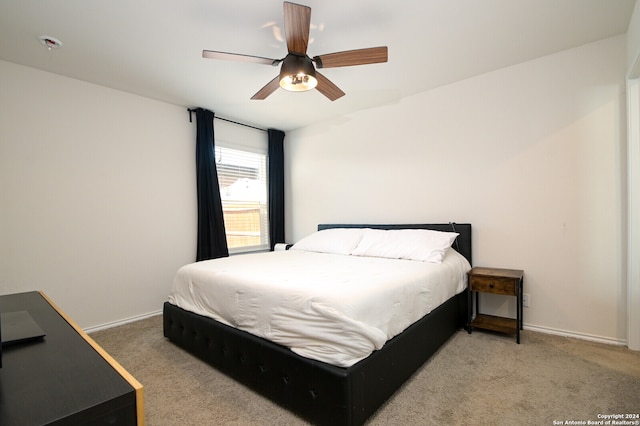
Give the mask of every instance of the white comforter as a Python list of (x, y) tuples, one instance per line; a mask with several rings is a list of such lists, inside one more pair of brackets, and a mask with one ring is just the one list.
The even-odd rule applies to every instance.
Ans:
[(383, 346), (387, 341), (466, 287), (466, 273), (471, 268), (466, 259), (451, 248), (441, 264), (414, 261), (330, 254), (293, 250), (233, 256), (186, 265), (177, 272), (169, 299), (170, 303), (285, 346), (302, 356), (345, 367), (352, 365)]

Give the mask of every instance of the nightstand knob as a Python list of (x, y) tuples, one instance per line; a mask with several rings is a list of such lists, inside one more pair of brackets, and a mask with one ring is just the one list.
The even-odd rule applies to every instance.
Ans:
[(490, 283), (489, 286), (492, 290), (494, 288), (494, 284), (492, 283)]

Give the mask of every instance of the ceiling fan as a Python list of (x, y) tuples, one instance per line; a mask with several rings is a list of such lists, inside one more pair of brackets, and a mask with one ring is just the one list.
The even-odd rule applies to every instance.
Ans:
[(307, 55), (309, 36), (311, 11), (310, 7), (284, 1), (284, 19), (286, 39), (288, 53), (283, 59), (273, 59), (242, 54), (203, 50), (202, 58), (237, 61), (264, 64), (274, 66), (281, 65), (280, 73), (253, 96), (252, 100), (264, 100), (279, 87), (292, 91), (306, 91), (315, 88), (332, 101), (344, 96), (344, 92), (323, 75), (316, 71), (316, 68), (326, 68), (350, 66), (388, 62), (388, 50), (386, 46), (345, 51), (322, 55), (311, 58)]

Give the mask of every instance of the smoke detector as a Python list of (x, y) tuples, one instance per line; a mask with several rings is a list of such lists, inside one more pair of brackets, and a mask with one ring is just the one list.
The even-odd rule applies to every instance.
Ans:
[(39, 37), (40, 42), (49, 50), (56, 49), (60, 48), (62, 46), (62, 42), (58, 39), (54, 37), (50, 36), (43, 35)]

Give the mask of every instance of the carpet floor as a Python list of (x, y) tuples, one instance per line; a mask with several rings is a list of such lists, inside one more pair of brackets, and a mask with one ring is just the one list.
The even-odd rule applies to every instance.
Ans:
[[(640, 353), (621, 347), (527, 331), (522, 332), (520, 346), (509, 336), (478, 332), (470, 335), (461, 329), (426, 363), (367, 421), (367, 425), (529, 425), (584, 424), (601, 421), (606, 425), (608, 415), (628, 415), (633, 418), (618, 418), (630, 425), (640, 425), (640, 419), (632, 417), (640, 413)], [(307, 425), (305, 421), (217, 371), (174, 345), (163, 337), (161, 315), (105, 330), (95, 332), (90, 335), (144, 386), (146, 424), (150, 426), (225, 425)]]

